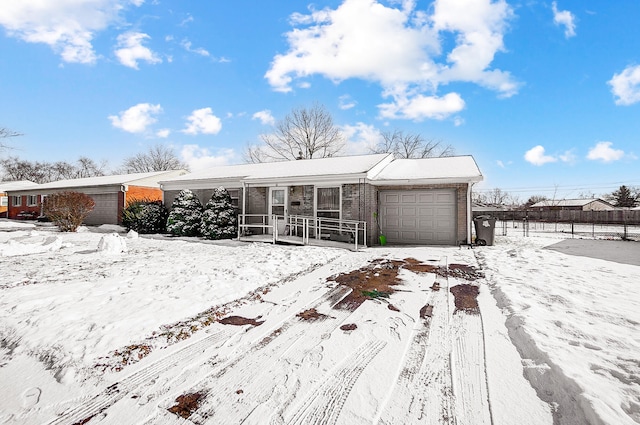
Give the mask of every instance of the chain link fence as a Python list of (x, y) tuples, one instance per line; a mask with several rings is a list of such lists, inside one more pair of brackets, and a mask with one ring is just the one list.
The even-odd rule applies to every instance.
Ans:
[(640, 241), (640, 224), (629, 224), (625, 223), (619, 224), (585, 223), (537, 221), (524, 218), (520, 220), (497, 220), (496, 225), (495, 234), (504, 236), (511, 235), (529, 236), (532, 234), (554, 233), (567, 235), (573, 238), (585, 238), (600, 239)]

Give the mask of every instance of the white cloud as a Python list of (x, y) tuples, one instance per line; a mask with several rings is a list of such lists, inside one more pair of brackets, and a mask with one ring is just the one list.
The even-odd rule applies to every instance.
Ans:
[(346, 139), (345, 152), (349, 155), (369, 154), (383, 139), (380, 131), (373, 126), (359, 122), (354, 125), (348, 125), (342, 126), (342, 131)]
[(128, 32), (118, 36), (117, 41), (117, 48), (114, 53), (118, 58), (121, 64), (134, 69), (138, 69), (138, 61), (143, 61), (152, 64), (163, 62), (158, 55), (142, 44), (145, 40), (150, 38), (147, 34), (136, 32)]
[(0, 25), (4, 26), (8, 35), (18, 38), (31, 43), (43, 43), (49, 45), (65, 62), (91, 64), (95, 63), (97, 59), (92, 43), (95, 34), (106, 29), (120, 19), (119, 13), (129, 4), (139, 6), (143, 4), (144, 0), (94, 0), (90, 1), (68, 0), (45, 1), (39, 0), (21, 0), (17, 1), (4, 1), (0, 10)]
[(263, 110), (253, 114), (252, 118), (253, 120), (258, 119), (264, 125), (273, 125), (275, 124), (275, 120), (273, 116), (272, 115), (270, 110)]
[[(457, 81), (472, 82), (496, 91), (502, 96), (511, 96), (517, 92), (518, 86), (508, 72), (490, 68), (496, 53), (504, 50), (503, 36), (513, 12), (504, 0), (436, 0), (428, 11), (417, 10), (415, 1), (403, 1), (401, 6), (393, 7), (401, 2), (391, 2), (388, 6), (377, 0), (345, 0), (335, 9), (328, 8), (305, 15), (297, 14), (290, 16), (291, 24), (297, 27), (287, 33), (289, 48), (287, 53), (275, 56), (265, 77), (275, 91), (290, 92), (295, 81), (317, 73), (337, 83), (353, 77), (381, 84), (384, 97), (392, 97), (393, 101), (382, 110), (395, 118), (440, 118), (451, 113), (452, 104), (441, 99), (453, 100), (450, 94), (441, 98), (437, 92), (439, 85)], [(415, 111), (404, 113), (400, 104), (429, 109), (426, 113)], [(446, 36), (455, 38), (455, 46), (448, 52), (441, 51), (447, 46)], [(459, 98), (455, 109), (464, 104)], [(440, 111), (430, 106), (443, 107)]]
[(339, 108), (343, 110), (347, 110), (352, 108), (356, 106), (357, 102), (356, 101), (352, 99), (350, 95), (343, 95), (339, 97)]
[(220, 119), (212, 113), (212, 109), (207, 107), (193, 111), (191, 115), (187, 118), (188, 122), (187, 127), (182, 132), (186, 134), (194, 135), (203, 134), (216, 134), (222, 129), (222, 123)]
[(411, 98), (396, 96), (396, 102), (378, 105), (380, 111), (380, 115), (384, 118), (396, 119), (400, 118), (420, 121), (426, 118), (433, 119), (442, 120), (455, 113), (459, 112), (464, 109), (465, 105), (464, 101), (458, 93), (449, 93), (442, 97), (432, 96), (426, 96), (419, 94)]
[(206, 49), (202, 48), (192, 48), (192, 43), (186, 39), (181, 42), (181, 46), (187, 51), (191, 53), (194, 53), (205, 57), (209, 57), (211, 55), (210, 54)]
[(148, 127), (157, 122), (156, 115), (162, 112), (160, 104), (154, 105), (147, 103), (141, 103), (131, 107), (125, 111), (120, 112), (119, 116), (113, 115), (108, 117), (114, 127), (119, 128), (127, 132), (134, 133), (142, 133), (146, 132)]
[(557, 157), (563, 162), (572, 164), (576, 162), (577, 159), (575, 154), (572, 149), (562, 154)]
[(537, 166), (541, 166), (547, 163), (556, 162), (558, 159), (552, 156), (545, 155), (545, 149), (542, 145), (537, 145), (526, 152), (524, 156), (525, 160), (530, 163)]
[(505, 168), (505, 164), (502, 162), (504, 161), (498, 160), (497, 159), (496, 164), (501, 168)]
[(168, 138), (171, 133), (171, 131), (172, 130), (164, 128), (166, 129), (161, 129), (156, 132), (156, 136), (160, 138)]
[(616, 105), (628, 106), (640, 102), (640, 65), (636, 65), (634, 66), (629, 66), (620, 73), (614, 75), (612, 79), (608, 83), (612, 88), (612, 92), (616, 98), (615, 101)]
[(612, 147), (612, 142), (604, 141), (598, 143), (590, 149), (587, 155), (587, 159), (592, 160), (598, 160), (607, 163), (615, 161), (622, 159), (625, 155), (624, 150), (614, 149)]
[(554, 16), (554, 23), (557, 25), (564, 26), (565, 30), (564, 34), (567, 39), (576, 35), (575, 29), (576, 27), (575, 20), (575, 16), (571, 12), (566, 10), (560, 11), (557, 7), (557, 2), (554, 1), (552, 4), (552, 8)]
[(237, 153), (232, 149), (222, 149), (217, 152), (217, 154), (212, 154), (209, 149), (201, 147), (195, 144), (190, 144), (188, 145), (184, 145), (180, 153), (181, 159), (188, 164), (191, 171), (196, 172), (218, 166), (228, 165), (237, 161)]

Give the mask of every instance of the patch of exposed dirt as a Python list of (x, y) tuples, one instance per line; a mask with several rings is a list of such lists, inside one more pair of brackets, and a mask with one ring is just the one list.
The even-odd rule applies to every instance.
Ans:
[(418, 268), (422, 266), (416, 259), (409, 262), (406, 260), (377, 259), (372, 261), (367, 265), (357, 270), (335, 276), (328, 279), (336, 282), (341, 285), (351, 288), (352, 292), (333, 307), (352, 311), (356, 310), (362, 303), (369, 299), (388, 298), (392, 293), (396, 291), (395, 286), (399, 285), (402, 281), (398, 278), (399, 270), (403, 267), (407, 267)]
[(167, 409), (168, 411), (177, 415), (187, 420), (199, 406), (202, 399), (203, 399), (204, 395), (203, 393), (191, 393), (176, 397), (176, 402), (177, 404)]
[(434, 283), (431, 287), (432, 290), (435, 291), (439, 291), (440, 289), (440, 283), (438, 282), (434, 282)]
[(428, 304), (427, 304), (420, 309), (420, 318), (424, 319), (431, 318), (433, 313), (433, 306)]
[(340, 329), (344, 331), (352, 331), (358, 328), (356, 324), (345, 324), (341, 326), (340, 325)]
[(297, 314), (296, 316), (306, 321), (310, 321), (323, 320), (330, 317), (326, 315), (318, 312), (315, 308), (312, 308)]
[(479, 306), (477, 301), (477, 297), (479, 293), (479, 287), (477, 286), (466, 284), (451, 286), (450, 291), (454, 296), (455, 309), (454, 314), (461, 310), (472, 314), (479, 314)]
[(371, 298), (365, 294), (370, 294), (375, 291), (390, 294), (394, 291), (393, 286), (400, 285), (400, 280), (398, 277), (399, 269), (404, 263), (403, 261), (378, 259), (373, 261), (369, 264), (357, 270), (341, 274), (330, 279), (340, 284), (351, 288), (352, 292), (335, 306), (335, 308), (353, 311), (357, 309), (362, 303)]
[(240, 326), (247, 325), (258, 326), (265, 322), (263, 321), (259, 321), (255, 319), (252, 319), (239, 316), (229, 316), (222, 319), (218, 320), (218, 322), (224, 325), (229, 325)]
[(439, 266), (425, 264), (419, 261), (414, 258), (407, 258), (404, 261), (403, 269), (404, 268), (411, 271), (417, 273), (436, 273), (436, 274), (440, 273), (441, 269)]
[(396, 312), (400, 312), (400, 309), (395, 306), (392, 304), (388, 304), (387, 306), (389, 310), (396, 311)]

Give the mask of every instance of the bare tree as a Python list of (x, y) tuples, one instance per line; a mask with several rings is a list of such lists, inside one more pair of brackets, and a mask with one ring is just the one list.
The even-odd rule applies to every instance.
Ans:
[(0, 166), (3, 170), (3, 179), (12, 181), (29, 180), (38, 183), (45, 183), (53, 181), (105, 175), (106, 163), (97, 164), (92, 160), (86, 157), (80, 157), (75, 164), (64, 161), (60, 161), (53, 163), (36, 161), (32, 162), (15, 157), (9, 157), (4, 159), (0, 160)]
[[(0, 127), (0, 139), (5, 139), (15, 137), (23, 135), (22, 134), (3, 127)], [(7, 145), (1, 142), (0, 143), (0, 149), (7, 148)]]
[(263, 145), (259, 146), (248, 146), (245, 152), (245, 159), (249, 162), (259, 162), (330, 157), (337, 155), (344, 148), (344, 136), (339, 128), (335, 126), (332, 116), (323, 105), (316, 103), (309, 108), (301, 107), (293, 109), (285, 118), (276, 124), (272, 133), (260, 135)]
[(495, 188), (485, 192), (473, 192), (473, 202), (480, 203), (490, 205), (514, 205), (519, 203), (520, 201), (518, 197), (511, 194), (498, 188)]
[(426, 139), (419, 133), (405, 133), (400, 130), (394, 130), (393, 132), (389, 131), (381, 133), (383, 140), (373, 149), (371, 149), (372, 153), (392, 153), (398, 158), (414, 158), (445, 157), (455, 155), (455, 149), (450, 145), (443, 145), (441, 141)]
[(188, 165), (179, 159), (173, 150), (166, 146), (158, 144), (149, 148), (146, 152), (139, 153), (131, 157), (125, 159), (123, 164), (120, 170), (124, 173), (136, 173), (188, 169)]

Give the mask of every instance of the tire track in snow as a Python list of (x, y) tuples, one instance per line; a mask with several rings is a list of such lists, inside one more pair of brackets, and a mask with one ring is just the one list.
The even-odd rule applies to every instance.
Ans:
[[(331, 310), (332, 316), (312, 322), (307, 322), (295, 316), (281, 322), (279, 327), (244, 352), (228, 360), (217, 369), (190, 387), (186, 392), (205, 392), (206, 397), (202, 404), (188, 419), (195, 423), (203, 423), (217, 417), (224, 423), (241, 423), (261, 405), (269, 402), (279, 382), (273, 379), (273, 372), (284, 367), (290, 363), (301, 363), (303, 359), (350, 315), (351, 311), (341, 310)], [(352, 288), (337, 286), (319, 299), (301, 309), (315, 308), (323, 311), (330, 309), (350, 293)], [(174, 391), (172, 396), (166, 399), (160, 406), (170, 406), (177, 395)], [(228, 397), (241, 390), (242, 397), (233, 400)], [(295, 357), (288, 356), (295, 353)]]
[(202, 352), (228, 338), (233, 332), (226, 330), (221, 330), (207, 337), (163, 358), (111, 385), (83, 404), (70, 409), (47, 423), (49, 425), (78, 423), (102, 413), (122, 398), (126, 397), (129, 393), (178, 363), (186, 363), (199, 356)]
[(423, 326), (416, 330), (404, 357), (404, 363), (392, 391), (379, 415), (378, 424), (416, 423), (439, 424), (455, 423), (452, 412), (451, 399), (452, 394), (450, 368), (451, 338), (448, 278), (435, 274), (435, 282), (441, 290), (432, 292), (426, 301), (433, 306), (432, 316), (417, 321)]
[(345, 402), (358, 378), (367, 366), (386, 345), (386, 342), (377, 340), (364, 343), (352, 354), (343, 361), (341, 366), (336, 369), (303, 400), (294, 412), (291, 418), (285, 422), (292, 425), (316, 425), (335, 424), (341, 412)]
[(463, 311), (459, 311), (453, 317), (452, 324), (456, 331), (453, 336), (452, 365), (452, 376), (455, 399), (456, 416), (460, 425), (487, 425), (492, 424), (490, 410), (485, 365), (483, 331), (481, 316), (477, 314), (469, 314)]

